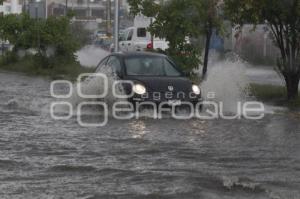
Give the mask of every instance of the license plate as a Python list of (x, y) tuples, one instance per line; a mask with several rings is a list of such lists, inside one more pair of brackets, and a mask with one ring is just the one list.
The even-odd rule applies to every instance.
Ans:
[(181, 101), (179, 100), (169, 100), (168, 103), (169, 105), (174, 106), (181, 105)]

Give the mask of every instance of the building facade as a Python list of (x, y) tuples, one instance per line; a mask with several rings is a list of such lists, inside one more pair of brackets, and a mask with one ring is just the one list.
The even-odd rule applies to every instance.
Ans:
[[(114, 0), (48, 0), (48, 10), (49, 16), (56, 16), (65, 14), (66, 10), (72, 10), (75, 15), (76, 19), (81, 20), (106, 20), (108, 14), (110, 14), (109, 12), (114, 9)], [(123, 2), (124, 1), (120, 0), (121, 4), (122, 7), (123, 3)]]
[(0, 4), (0, 13), (4, 15), (11, 14), (18, 14), (22, 13), (22, 2), (21, 2), (18, 0), (6, 0), (6, 2), (5, 0), (1, 6)]

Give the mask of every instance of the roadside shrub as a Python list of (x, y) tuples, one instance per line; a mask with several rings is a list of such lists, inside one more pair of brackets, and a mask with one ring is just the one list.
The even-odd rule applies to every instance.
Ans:
[(6, 51), (8, 52), (5, 52), (5, 54), (1, 56), (0, 61), (0, 65), (6, 65), (17, 62), (18, 61), (18, 57), (16, 53), (10, 51)]

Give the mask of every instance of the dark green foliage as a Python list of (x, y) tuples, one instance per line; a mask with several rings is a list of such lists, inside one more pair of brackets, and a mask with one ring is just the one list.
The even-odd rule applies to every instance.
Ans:
[(300, 106), (300, 97), (297, 98), (289, 101), (287, 101), (284, 97), (287, 93), (286, 89), (282, 86), (266, 85), (255, 84), (251, 84), (250, 87), (251, 92), (257, 100), (260, 100), (264, 102), (273, 103), (276, 105), (283, 106), (287, 106), (295, 110), (295, 108), (299, 108)]
[[(47, 19), (32, 19), (27, 14), (15, 15), (11, 14), (11, 15), (0, 16), (0, 39), (3, 41), (8, 41), (13, 47), (12, 52), (8, 52), (2, 56), (0, 65), (11, 64), (26, 60), (26, 63), (31, 63), (32, 65), (31, 69), (39, 70), (39, 68), (46, 69), (53, 69), (59, 67), (63, 67), (66, 65), (72, 65), (77, 64), (76, 61), (75, 52), (80, 48), (83, 41), (78, 38), (80, 37), (75, 37), (72, 28), (69, 17), (50, 17)], [(20, 51), (26, 52), (25, 57), (19, 57), (17, 56)], [(37, 53), (28, 53), (29, 49), (33, 50)]]
[(54, 53), (54, 56), (62, 56), (68, 59), (74, 59), (74, 53), (79, 49), (80, 45), (77, 41), (73, 35), (72, 30), (70, 24), (70, 19), (67, 17), (50, 17), (46, 20), (42, 19), (34, 19), (30, 18), (26, 13), (21, 15), (6, 15), (0, 17), (0, 37), (3, 40), (8, 40), (14, 47), (14, 51), (20, 50), (35, 49), (39, 51), (38, 56), (42, 56), (47, 57), (46, 50), (52, 49)]
[[(75, 81), (78, 76), (82, 73), (87, 73), (94, 72), (94, 69), (82, 67), (79, 63), (75, 61), (71, 62), (70, 61), (66, 62), (63, 58), (56, 59), (56, 60), (52, 59), (40, 60), (42, 57), (30, 55), (26, 55), (25, 57), (16, 59), (8, 62), (4, 60), (7, 56), (0, 58), (0, 69), (3, 70), (18, 72), (24, 73), (30, 75), (37, 75), (46, 76), (52, 79), (67, 79), (73, 81)], [(51, 62), (47, 64), (53, 67), (44, 67), (45, 62)]]

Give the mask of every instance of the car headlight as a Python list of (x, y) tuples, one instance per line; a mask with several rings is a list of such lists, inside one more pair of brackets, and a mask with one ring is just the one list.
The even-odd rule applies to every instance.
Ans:
[(133, 92), (137, 94), (142, 95), (146, 93), (146, 89), (145, 86), (144, 86), (140, 84), (135, 84), (133, 87)]
[(201, 94), (201, 90), (200, 90), (199, 86), (195, 85), (192, 85), (192, 90), (196, 95), (200, 95)]

